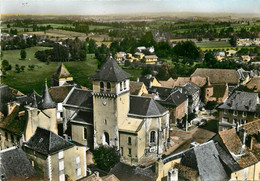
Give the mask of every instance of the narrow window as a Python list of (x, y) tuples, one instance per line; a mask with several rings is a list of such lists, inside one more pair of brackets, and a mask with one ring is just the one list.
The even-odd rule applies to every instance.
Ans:
[(107, 91), (111, 91), (111, 86), (110, 82), (107, 82)]
[(105, 142), (109, 145), (109, 135), (106, 131), (104, 134), (105, 138)]
[(103, 91), (104, 91), (104, 83), (102, 82), (100, 82), (100, 90)]
[(150, 143), (155, 143), (155, 139), (156, 135), (155, 136), (156, 132), (155, 131), (151, 131), (150, 134)]
[(132, 152), (131, 154), (131, 148), (128, 149), (128, 153), (131, 157)]
[(131, 145), (131, 137), (128, 137), (128, 145)]
[(124, 91), (126, 88), (126, 81), (122, 81), (124, 82)]
[(87, 129), (88, 128), (84, 127), (84, 139), (87, 140)]
[(120, 91), (124, 90), (123, 89), (123, 84), (124, 83), (120, 82)]

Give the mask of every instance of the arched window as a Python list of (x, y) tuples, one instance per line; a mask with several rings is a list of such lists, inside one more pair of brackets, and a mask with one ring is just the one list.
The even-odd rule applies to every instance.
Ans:
[(100, 82), (100, 90), (103, 91), (104, 91), (104, 83), (102, 82)]
[(111, 90), (111, 86), (110, 82), (107, 82), (107, 91), (110, 91)]
[(105, 144), (106, 142), (109, 146), (109, 134), (106, 132), (104, 132), (104, 138)]
[(150, 134), (150, 143), (155, 143), (156, 136), (156, 132), (155, 131), (151, 131)]

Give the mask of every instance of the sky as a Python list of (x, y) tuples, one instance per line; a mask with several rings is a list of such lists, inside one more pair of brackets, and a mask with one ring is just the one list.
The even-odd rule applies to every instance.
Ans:
[(195, 12), (218, 13), (258, 14), (260, 14), (260, 0), (0, 0), (1, 14), (56, 14), (63, 15), (67, 14), (80, 15), (98, 15), (130, 13), (153, 12)]

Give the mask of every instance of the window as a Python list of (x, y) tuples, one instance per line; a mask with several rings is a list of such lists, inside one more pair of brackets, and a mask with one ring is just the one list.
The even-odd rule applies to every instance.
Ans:
[(123, 89), (123, 85), (121, 81), (120, 83), (120, 91), (124, 90)]
[(9, 133), (5, 132), (5, 139), (8, 140), (8, 134)]
[(109, 134), (106, 132), (104, 132), (104, 133), (105, 140), (104, 140), (109, 146)]
[(156, 133), (155, 131), (151, 131), (150, 134), (150, 143), (155, 143)]
[(60, 112), (60, 117), (63, 118), (63, 112)]
[(104, 83), (102, 82), (100, 82), (100, 90), (103, 91), (104, 91)]
[(243, 112), (242, 116), (245, 117), (247, 116), (247, 112)]
[(76, 177), (79, 178), (81, 177), (81, 171), (80, 162), (80, 158), (78, 155), (75, 159), (75, 165), (76, 173)]
[(88, 128), (84, 127), (84, 139), (87, 140), (87, 129)]
[(233, 115), (236, 116), (238, 115), (238, 112), (237, 111), (233, 111)]
[(128, 153), (131, 157), (132, 152), (131, 154), (131, 148), (128, 148)]
[(121, 152), (121, 156), (123, 156), (123, 148), (122, 146), (120, 150)]
[(131, 145), (131, 137), (128, 137), (128, 145)]
[(110, 91), (111, 90), (111, 86), (110, 82), (107, 82), (107, 91)]
[(123, 86), (124, 84), (124, 89), (126, 89), (126, 81), (122, 81), (124, 82)]

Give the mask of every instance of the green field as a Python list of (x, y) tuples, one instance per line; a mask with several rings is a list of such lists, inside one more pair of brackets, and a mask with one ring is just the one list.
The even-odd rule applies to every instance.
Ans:
[(197, 43), (196, 45), (201, 48), (226, 48), (231, 47), (231, 46), (229, 42), (209, 42), (205, 43)]
[[(38, 61), (34, 56), (35, 52), (39, 50), (44, 50), (49, 48), (45, 47), (33, 47), (26, 49), (27, 54), (27, 58), (24, 60), (20, 60), (20, 50), (13, 50), (3, 51), (3, 56), (2, 60), (7, 59), (12, 66), (12, 70), (7, 72), (6, 77), (2, 78), (2, 82), (12, 87), (17, 89), (26, 94), (31, 92), (35, 89), (39, 94), (42, 89), (42, 82), (47, 78), (49, 81), (51, 76), (54, 72), (58, 64), (59, 63), (53, 62), (47, 64), (43, 62)], [(89, 85), (88, 81), (88, 77), (94, 73), (97, 69), (97, 61), (94, 57), (94, 53), (90, 55), (87, 55), (87, 60), (82, 62), (66, 62), (64, 63), (74, 78), (75, 82), (81, 85), (85, 86)], [(16, 73), (15, 70), (15, 64), (17, 64), (20, 66), (24, 65), (26, 67), (24, 72)], [(28, 70), (28, 65), (36, 65), (33, 71)]]

